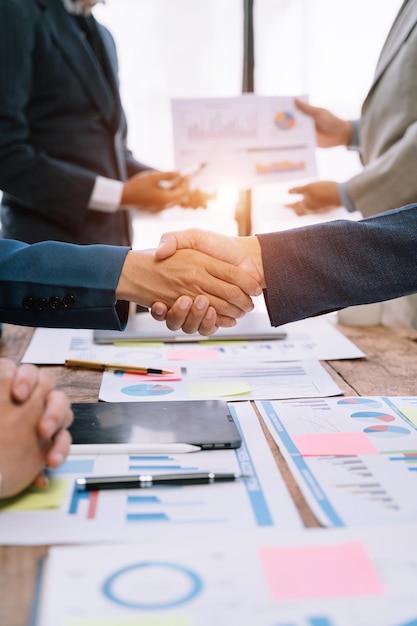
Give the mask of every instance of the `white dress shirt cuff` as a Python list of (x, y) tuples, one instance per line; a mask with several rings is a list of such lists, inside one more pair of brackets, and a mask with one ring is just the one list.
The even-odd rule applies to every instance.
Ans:
[(88, 209), (104, 212), (113, 213), (117, 211), (120, 206), (123, 190), (123, 182), (98, 176), (95, 181), (94, 187), (90, 199)]

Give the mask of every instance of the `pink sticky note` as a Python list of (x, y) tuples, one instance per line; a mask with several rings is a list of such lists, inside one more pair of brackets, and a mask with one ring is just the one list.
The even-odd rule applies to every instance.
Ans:
[(344, 433), (318, 433), (298, 435), (293, 436), (294, 443), (302, 456), (347, 455), (376, 454), (379, 452), (372, 443), (368, 436), (362, 432), (346, 432)]
[(217, 350), (213, 349), (203, 349), (201, 350), (179, 350), (171, 351), (167, 352), (167, 357), (169, 361), (177, 360), (186, 361), (194, 361), (199, 360), (208, 361), (219, 360), (221, 356)]
[(335, 545), (261, 548), (260, 556), (267, 580), (270, 592), (274, 600), (305, 599), (354, 596), (381, 595), (385, 594), (385, 590), (371, 561), (362, 543), (357, 541)]

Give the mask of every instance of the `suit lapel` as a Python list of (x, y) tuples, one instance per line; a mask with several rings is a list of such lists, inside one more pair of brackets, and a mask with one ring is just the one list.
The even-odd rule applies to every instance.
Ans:
[(368, 94), (367, 99), (396, 54), (416, 26), (417, 18), (417, 0), (405, 0), (400, 9), (387, 37), (381, 52), (377, 65), (373, 83)]
[[(116, 95), (106, 78), (98, 60), (78, 27), (69, 16), (60, 0), (44, 0), (45, 9), (41, 15), (56, 45), (61, 51), (66, 61), (77, 75), (85, 91), (88, 95), (94, 107), (99, 110), (108, 125), (113, 129), (117, 129), (120, 116), (120, 111), (117, 85), (116, 87)], [(116, 79), (112, 78), (113, 88), (115, 87)], [(112, 75), (114, 71), (109, 62)]]

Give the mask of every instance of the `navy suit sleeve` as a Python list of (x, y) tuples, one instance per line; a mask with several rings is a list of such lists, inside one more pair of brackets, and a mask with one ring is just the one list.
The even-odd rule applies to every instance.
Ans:
[(129, 248), (99, 245), (79, 246), (58, 242), (46, 242), (30, 245), (4, 238), (0, 243), (0, 321), (27, 326), (121, 329), (126, 325), (128, 313), (128, 302), (117, 302), (115, 292), (123, 265)]
[(258, 235), (260, 241), (267, 289), (265, 295), (271, 322), (274, 326), (354, 305), (383, 301), (417, 292), (417, 203), (357, 222), (341, 220), (282, 232)]

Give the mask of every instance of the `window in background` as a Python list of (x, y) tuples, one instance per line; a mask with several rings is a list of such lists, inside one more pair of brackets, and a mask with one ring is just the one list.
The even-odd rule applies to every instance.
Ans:
[[(243, 16), (243, 0), (106, 0), (106, 4), (95, 8), (95, 16), (110, 29), (116, 40), (120, 66), (121, 94), (129, 125), (129, 145), (139, 159), (160, 169), (174, 169), (170, 98), (235, 96), (240, 94), (243, 50), (242, 32)], [(138, 213), (135, 220), (135, 247), (149, 247), (158, 243), (160, 234), (167, 230), (196, 226), (233, 234), (237, 233), (234, 217), (235, 196), (223, 193), (217, 202), (213, 202), (208, 211), (172, 209), (153, 217)]]
[[(174, 167), (170, 110), (170, 97), (236, 96), (241, 92), (242, 66), (243, 0), (106, 0), (106, 5), (96, 7), (95, 15), (112, 30), (117, 43), (120, 65), (121, 92), (129, 124), (129, 144), (138, 158), (159, 168), (168, 169)], [(310, 102), (330, 109), (340, 116), (354, 118), (359, 115), (361, 103), (371, 82), (378, 56), (386, 35), (402, 0), (254, 0), (255, 49), (255, 92), (264, 95), (308, 94)], [(186, 211), (175, 209), (151, 218), (144, 216), (137, 219), (138, 233), (146, 230), (146, 245), (153, 245), (166, 228), (181, 228), (193, 225), (231, 232), (234, 210), (233, 203), (226, 198), (205, 211)], [(265, 186), (254, 191), (254, 226), (261, 229), (263, 218), (267, 219), (268, 228), (279, 228), (281, 220), (294, 219), (291, 211), (279, 208), (285, 200), (285, 190), (289, 185)], [(342, 180), (354, 173), (360, 166), (357, 155), (337, 148), (328, 151), (318, 151), (319, 177)], [(151, 223), (155, 229), (154, 240), (150, 234)]]

